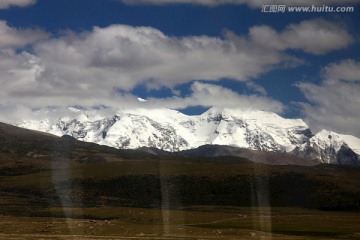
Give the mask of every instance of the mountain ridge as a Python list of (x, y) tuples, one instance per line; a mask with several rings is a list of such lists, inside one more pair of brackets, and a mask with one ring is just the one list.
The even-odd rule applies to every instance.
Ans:
[(204, 145), (197, 148), (193, 149), (186, 150), (178, 152), (168, 152), (154, 148), (148, 148), (144, 147), (138, 149), (140, 150), (149, 153), (161, 156), (184, 156), (193, 158), (206, 157), (238, 157), (242, 158), (247, 159), (254, 163), (262, 163), (270, 165), (288, 165), (309, 166), (313, 166), (317, 165), (321, 163), (318, 159), (306, 159), (287, 153), (282, 153), (261, 151), (229, 146), (219, 145)]
[(123, 109), (110, 116), (102, 116), (98, 111), (86, 111), (78, 109), (71, 109), (73, 117), (63, 117), (55, 121), (45, 120), (25, 120), (15, 124), (20, 127), (47, 132), (60, 136), (69, 135), (79, 140), (96, 143), (122, 149), (135, 149), (143, 147), (156, 148), (171, 152), (178, 152), (197, 148), (204, 145), (221, 145), (280, 153), (288, 153), (300, 157), (310, 159), (317, 159), (321, 162), (326, 163), (360, 165), (360, 139), (352, 136), (339, 134), (325, 130), (314, 134), (306, 123), (300, 119), (285, 119), (275, 113), (256, 110), (233, 109), (223, 108), (212, 108), (200, 115), (189, 116), (174, 110), (166, 109)]

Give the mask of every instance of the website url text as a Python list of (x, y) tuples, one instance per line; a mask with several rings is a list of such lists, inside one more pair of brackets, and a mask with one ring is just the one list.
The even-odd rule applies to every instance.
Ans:
[(276, 5), (263, 5), (261, 11), (261, 12), (266, 13), (283, 13), (287, 12), (292, 13), (290, 12), (297, 13), (349, 13), (354, 12), (355, 8), (350, 6), (337, 7), (324, 5), (322, 6), (314, 6), (316, 5), (308, 6), (296, 6)]

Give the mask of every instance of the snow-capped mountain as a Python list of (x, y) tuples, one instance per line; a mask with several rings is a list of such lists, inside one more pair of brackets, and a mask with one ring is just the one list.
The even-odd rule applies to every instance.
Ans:
[(124, 149), (134, 149), (142, 147), (153, 147), (172, 152), (190, 149), (209, 144), (224, 145), (275, 152), (286, 152), (309, 158), (315, 158), (328, 163), (342, 163), (344, 158), (351, 158), (351, 161), (360, 161), (360, 140), (354, 137), (323, 131), (314, 136), (306, 123), (299, 119), (285, 119), (274, 113), (264, 111), (224, 109), (213, 108), (200, 115), (194, 116), (185, 115), (177, 111), (168, 109), (124, 109), (112, 116), (103, 116), (95, 111), (84, 111), (72, 108), (73, 117), (64, 117), (54, 121), (46, 120), (40, 121), (36, 120), (25, 120), (15, 125), (20, 127), (52, 133), (59, 136), (70, 135), (79, 140), (101, 144)]
[(347, 135), (337, 134), (337, 133), (325, 130), (322, 130), (299, 147), (297, 147), (292, 151), (298, 156), (308, 158), (316, 158), (320, 159), (325, 163), (336, 163), (354, 165), (360, 165), (360, 139), (353, 136)]

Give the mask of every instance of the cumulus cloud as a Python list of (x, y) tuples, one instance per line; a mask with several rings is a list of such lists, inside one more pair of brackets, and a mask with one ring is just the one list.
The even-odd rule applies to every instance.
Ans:
[(9, 26), (6, 21), (1, 21), (0, 19), (0, 31), (1, 35), (0, 42), (0, 49), (7, 48), (16, 48), (23, 47), (29, 44), (37, 42), (37, 41), (45, 39), (49, 37), (49, 34), (39, 29), (31, 29), (27, 28), (23, 29), (14, 28)]
[(28, 6), (36, 3), (38, 1), (36, 0), (1, 0), (0, 3), (0, 9), (6, 9), (13, 6), (23, 7), (27, 7)]
[[(98, 113), (106, 116), (116, 113), (120, 107), (133, 108), (149, 108), (147, 109), (160, 108), (183, 109), (195, 106), (237, 108), (270, 111), (280, 113), (284, 112), (285, 106), (280, 102), (264, 96), (250, 95), (242, 95), (230, 89), (214, 84), (195, 82), (191, 85), (190, 94), (184, 97), (174, 96), (167, 98), (149, 98), (145, 100), (131, 94), (123, 94), (115, 96), (111, 103), (108, 98), (100, 98), (100, 101), (105, 103), (106, 107), (101, 105), (95, 108), (99, 108)], [(35, 108), (32, 104), (27, 103), (23, 101), (15, 104), (11, 103), (0, 105), (0, 110), (2, 114), (0, 117), (0, 121), (18, 121), (24, 119), (24, 115), (28, 119), (34, 119), (43, 120), (44, 117), (52, 119), (73, 114), (68, 108), (74, 100), (78, 102), (78, 99), (72, 99), (61, 97), (58, 101), (64, 101), (64, 105), (51, 107), (47, 106), (40, 101), (35, 104), (40, 107)], [(87, 107), (87, 110), (94, 109), (94, 107)], [(95, 102), (89, 102), (89, 104), (94, 106)], [(113, 105), (115, 100), (118, 105)], [(46, 98), (41, 101), (46, 102)]]
[[(166, 87), (172, 89), (182, 84), (197, 80), (205, 80), (215, 82), (225, 78), (246, 82), (248, 86), (261, 95), (244, 96), (225, 88), (211, 84), (196, 83), (192, 87), (192, 94), (186, 98), (173, 97), (165, 100), (159, 99), (148, 99), (147, 105), (156, 104), (177, 108), (197, 105), (212, 106), (251, 106), (280, 113), (284, 107), (279, 103), (266, 97), (266, 90), (251, 81), (274, 68), (294, 66), (303, 62), (285, 51), (295, 47), (286, 41), (292, 33), (289, 29), (294, 29), (295, 36), (308, 27), (312, 30), (312, 21), (290, 26), (280, 33), (265, 26), (259, 27), (271, 32), (285, 43), (285, 47), (268, 44), (261, 44), (261, 30), (252, 28), (248, 35), (242, 36), (229, 32), (222, 38), (203, 36), (171, 37), (152, 27), (133, 27), (125, 25), (114, 25), (102, 28), (96, 26), (93, 30), (79, 33), (67, 32), (58, 37), (49, 38), (45, 32), (38, 30), (12, 28), (2, 21), (0, 27), (4, 33), (0, 41), (0, 79), (1, 83), (0, 102), (15, 109), (22, 109), (18, 106), (24, 106), (28, 109), (45, 108), (49, 106), (63, 107), (77, 105), (88, 107), (103, 105), (111, 107), (128, 106), (137, 106), (139, 102), (136, 96), (130, 94), (131, 90), (138, 85), (146, 85), (150, 88)], [(322, 47), (321, 54), (341, 48), (350, 42), (348, 32), (342, 32), (344, 42), (341, 46), (337, 41), (329, 47)], [(310, 45), (311, 41), (316, 45), (324, 39), (313, 34), (311, 40), (298, 49), (320, 55)], [(27, 45), (31, 45), (31, 52), (20, 50)], [(330, 28), (325, 27), (328, 36), (332, 36)], [(318, 24), (319, 30), (327, 23)], [(334, 31), (343, 31), (334, 26)]]
[(299, 49), (305, 52), (315, 54), (323, 54), (335, 50), (345, 48), (353, 42), (353, 37), (348, 32), (345, 26), (332, 22), (326, 21), (322, 19), (316, 19), (314, 20), (305, 20), (298, 24), (291, 24), (284, 29), (283, 31), (279, 32), (268, 26), (264, 25), (254, 27), (250, 29), (250, 37), (256, 44), (265, 46), (279, 50), (292, 49)]
[(245, 4), (251, 7), (260, 7), (266, 4), (283, 4), (289, 6), (305, 6), (320, 5), (318, 6), (326, 5), (330, 6), (339, 5), (360, 4), (358, 0), (324, 0), (320, 1), (306, 0), (266, 0), (268, 1), (260, 0), (122, 0), (123, 3), (131, 5), (142, 4), (153, 4), (157, 5), (172, 4), (194, 4), (198, 5), (211, 6), (211, 7), (221, 5), (230, 4), (237, 5), (241, 4)]
[(239, 45), (231, 39), (223, 39), (204, 36), (177, 38), (167, 36), (155, 29), (147, 27), (133, 27), (122, 25), (114, 25), (106, 28), (96, 28), (92, 31), (79, 34), (69, 33), (57, 39), (51, 39), (34, 45), (32, 54), (24, 52), (20, 53), (13, 51), (2, 52), (3, 57), (0, 64), (5, 70), (0, 76), (3, 82), (2, 101), (15, 101), (19, 103), (28, 103), (30, 98), (33, 106), (58, 105), (75, 105), (80, 103), (88, 106), (100, 104), (115, 105), (122, 101), (117, 90), (128, 91), (140, 84), (146, 84), (150, 87), (161, 87), (165, 86), (171, 88), (180, 84), (198, 79), (217, 80), (227, 77), (242, 81), (255, 77), (287, 59), (281, 52), (275, 52), (261, 53)]
[(196, 82), (191, 85), (191, 95), (184, 97), (174, 97), (163, 99), (159, 99), (149, 98), (146, 104), (155, 106), (159, 106), (178, 109), (182, 109), (193, 106), (216, 107), (240, 108), (245, 109), (254, 109), (270, 111), (280, 113), (285, 109), (284, 105), (278, 101), (272, 99), (267, 97), (254, 95), (243, 95), (236, 92), (230, 89), (220, 86), (213, 84)]
[(77, 86), (89, 87), (100, 82), (103, 87), (116, 87), (127, 90), (139, 84), (146, 83), (148, 87), (157, 88), (164, 86), (171, 87), (193, 80), (218, 80), (222, 78), (230, 78), (243, 81), (256, 77), (279, 63), (290, 61), (285, 55), (278, 51), (266, 52), (257, 52), (246, 47), (247, 43), (241, 46), (229, 38), (223, 39), (205, 36), (199, 36), (178, 38), (166, 36), (158, 30), (150, 27), (132, 27), (124, 25), (115, 25), (104, 28), (94, 28), (92, 32), (88, 32), (78, 35), (64, 36), (35, 46), (36, 55), (41, 58), (45, 68), (44, 77), (55, 83), (67, 84), (76, 82)]
[(323, 73), (323, 82), (319, 85), (308, 83), (298, 83), (297, 85), (304, 94), (306, 98), (315, 104), (303, 104), (303, 113), (310, 124), (319, 130), (326, 127), (337, 132), (351, 134), (360, 137), (360, 82), (360, 62), (349, 59), (337, 63), (333, 63), (324, 68)]

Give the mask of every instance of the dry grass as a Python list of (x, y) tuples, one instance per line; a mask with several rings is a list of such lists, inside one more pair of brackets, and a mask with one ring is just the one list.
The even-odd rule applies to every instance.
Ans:
[(359, 214), (355, 213), (311, 211), (302, 209), (286, 208), (278, 208), (274, 209), (216, 207), (208, 206), (195, 206), (180, 210), (170, 210), (135, 208), (66, 208), (42, 209), (55, 215), (65, 211), (68, 218), (46, 217), (24, 217), (0, 216), (0, 239), (114, 239), (239, 239), (280, 239), (295, 240), (308, 239), (312, 240), (319, 239), (358, 239), (360, 231), (359, 220)]

